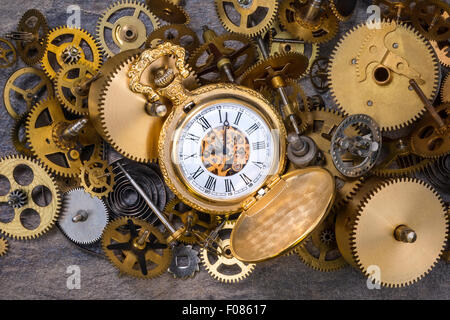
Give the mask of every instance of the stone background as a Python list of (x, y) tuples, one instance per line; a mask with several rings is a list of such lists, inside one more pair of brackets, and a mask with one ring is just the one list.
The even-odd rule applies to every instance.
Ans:
[[(35, 241), (10, 241), (10, 249), (7, 255), (0, 259), (0, 299), (450, 299), (450, 284), (448, 277), (449, 265), (441, 261), (425, 279), (407, 288), (395, 289), (367, 290), (366, 280), (360, 272), (349, 267), (334, 273), (324, 273), (313, 270), (303, 264), (296, 255), (282, 257), (257, 265), (252, 275), (238, 284), (223, 284), (216, 281), (202, 268), (195, 278), (183, 281), (174, 279), (167, 273), (158, 278), (146, 281), (124, 276), (120, 277), (114, 267), (106, 260), (81, 251), (70, 243), (56, 228)], [(22, 14), (28, 9), (35, 8), (45, 13), (51, 27), (65, 24), (68, 16), (65, 11), (69, 5), (76, 4), (82, 8), (81, 26), (91, 33), (95, 35), (95, 25), (100, 15), (113, 0), (0, 0), (1, 34), (14, 30)], [(216, 15), (213, 0), (187, 0), (187, 10), (191, 16), (191, 27), (200, 34), (201, 26), (206, 24), (220, 34), (223, 30)], [(0, 108), (0, 152), (1, 156), (14, 151), (9, 139), (10, 128), (13, 122), (4, 108)], [(71, 265), (79, 265), (81, 269), (81, 290), (67, 290), (66, 285), (66, 268)], [(366, 19), (365, 9), (369, 1), (360, 1), (357, 13), (349, 22), (342, 25), (341, 35), (353, 25)], [(15, 67), (0, 70), (0, 87), (3, 87), (9, 76), (23, 65), (20, 61)], [(320, 49), (322, 55), (327, 55), (336, 43), (336, 39)], [(308, 94), (316, 94), (305, 80), (305, 89)], [(325, 101), (330, 102), (329, 96), (325, 94)]]

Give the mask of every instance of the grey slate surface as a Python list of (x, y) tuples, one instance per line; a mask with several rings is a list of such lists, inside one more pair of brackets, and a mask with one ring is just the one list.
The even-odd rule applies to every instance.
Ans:
[[(334, 273), (324, 273), (313, 270), (303, 264), (296, 255), (278, 258), (258, 265), (251, 276), (238, 284), (222, 284), (211, 278), (203, 267), (194, 279), (184, 280), (175, 280), (167, 273), (158, 278), (146, 281), (125, 276), (119, 277), (117, 271), (107, 260), (96, 257), (81, 251), (73, 245), (55, 228), (39, 239), (32, 241), (10, 241), (10, 249), (8, 254), (0, 259), (0, 299), (446, 299), (450, 299), (449, 264), (440, 262), (425, 279), (407, 288), (395, 289), (367, 290), (365, 279), (360, 272), (349, 267)], [(67, 18), (66, 7), (75, 3), (82, 8), (82, 27), (95, 35), (95, 25), (100, 13), (114, 1), (106, 0), (93, 1), (89, 0), (0, 0), (1, 34), (14, 30), (21, 16), (27, 9), (36, 8), (44, 12), (52, 28), (64, 24)], [(214, 10), (213, 0), (187, 0), (187, 10), (191, 16), (191, 27), (200, 34), (201, 26), (206, 24), (219, 33), (223, 31)], [(0, 112), (0, 156), (14, 151), (8, 137), (13, 122), (2, 106)], [(81, 269), (81, 290), (68, 290), (66, 286), (67, 277), (66, 270), (69, 265), (79, 265)], [(341, 34), (354, 24), (365, 20), (365, 11), (368, 1), (360, 1), (358, 13), (341, 28)], [(0, 71), (0, 87), (2, 88), (10, 74), (24, 65), (20, 63), (14, 67)], [(322, 54), (327, 54), (337, 41), (335, 40), (322, 48)], [(307, 82), (304, 82), (308, 94), (315, 94)], [(329, 103), (330, 96), (324, 96)]]

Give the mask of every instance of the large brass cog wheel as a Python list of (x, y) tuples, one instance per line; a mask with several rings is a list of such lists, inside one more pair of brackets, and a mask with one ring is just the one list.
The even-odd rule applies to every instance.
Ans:
[[(189, 58), (188, 63), (193, 69), (197, 76), (203, 83), (228, 82), (228, 79), (224, 73), (220, 72), (219, 67), (220, 59), (229, 59), (233, 75), (236, 79), (242, 75), (256, 60), (258, 54), (254, 44), (249, 38), (243, 35), (235, 34), (225, 34), (216, 37), (200, 46)], [(211, 50), (211, 46), (215, 46), (214, 50), (218, 50), (222, 56), (219, 59)]]
[(217, 217), (197, 211), (185, 205), (178, 199), (174, 198), (165, 206), (164, 212), (176, 229), (185, 226), (189, 228), (185, 232), (180, 238), (176, 239), (186, 244), (198, 244), (208, 236), (218, 223)]
[(154, 48), (162, 42), (170, 42), (175, 45), (182, 46), (186, 51), (188, 57), (200, 46), (200, 41), (196, 33), (190, 28), (183, 24), (172, 24), (163, 26), (156, 29), (149, 35), (146, 41), (146, 48)]
[(33, 154), (37, 156), (50, 171), (59, 175), (67, 177), (79, 176), (83, 162), (95, 159), (100, 159), (102, 152), (102, 141), (92, 125), (88, 122), (75, 137), (70, 138), (64, 138), (63, 133), (69, 126), (80, 120), (66, 115), (56, 98), (50, 98), (39, 103), (32, 109), (30, 115), (27, 120), (26, 128), (27, 138), (31, 146)]
[(62, 27), (58, 27), (49, 32), (47, 42), (46, 51), (41, 61), (41, 65), (46, 73), (51, 79), (55, 78), (57, 73), (65, 64), (76, 63), (84, 63), (94, 70), (98, 70), (100, 68), (102, 61), (102, 57), (97, 43), (91, 35), (84, 30), (76, 28)]
[(9, 244), (7, 240), (1, 237), (0, 238), (0, 257), (4, 256), (8, 251), (9, 247)]
[(89, 87), (88, 82), (95, 76), (96, 71), (89, 66), (83, 63), (77, 63), (75, 64), (68, 64), (62, 67), (57, 74), (55, 81), (56, 95), (61, 104), (68, 110), (73, 113), (79, 115), (89, 115), (88, 102)]
[[(278, 8), (278, 1), (268, 0), (215, 0), (216, 8), (220, 20), (222, 24), (227, 31), (246, 35), (250, 37), (254, 37), (263, 33), (268, 30), (275, 18)], [(265, 14), (256, 20), (256, 13), (262, 10), (265, 10)]]
[(303, 17), (306, 10), (310, 3), (310, 1), (287, 0), (283, 0), (280, 5), (278, 16), (281, 25), (293, 36), (298, 39), (304, 40), (305, 42), (321, 44), (328, 41), (335, 37), (339, 29), (339, 24), (338, 20), (329, 7), (324, 5), (318, 17), (312, 22), (307, 22)]
[(160, 19), (172, 24), (189, 24), (190, 21), (190, 17), (182, 7), (173, 3), (169, 0), (147, 0), (146, 2), (151, 11), (154, 15)]
[[(97, 25), (97, 36), (100, 43), (101, 49), (107, 57), (111, 57), (120, 52), (128, 50), (141, 48), (145, 43), (147, 39), (147, 35), (152, 31), (159, 27), (159, 22), (145, 4), (134, 0), (122, 0), (111, 4), (99, 19)], [(114, 45), (110, 44), (106, 37), (106, 30), (110, 31)], [(126, 12), (129, 14), (123, 15), (122, 12)]]
[(254, 269), (255, 264), (251, 264), (245, 263), (239, 260), (232, 255), (230, 245), (230, 235), (235, 223), (234, 221), (227, 221), (219, 233), (219, 236), (215, 243), (216, 248), (216, 252), (212, 252), (206, 248), (202, 248), (200, 252), (200, 256), (202, 263), (210, 275), (218, 281), (226, 283), (235, 283), (244, 279), (250, 275)]
[(9, 41), (5, 39), (1, 38), (0, 39), (0, 69), (7, 68), (8, 68), (14, 65), (17, 61), (17, 52), (13, 44)]
[(115, 174), (112, 167), (108, 165), (107, 161), (103, 160), (95, 160), (95, 159), (85, 163), (81, 168), (80, 182), (86, 192), (95, 197), (101, 198), (109, 195), (113, 190), (115, 183)]
[[(399, 129), (410, 124), (421, 116), (425, 110), (423, 104), (408, 82), (412, 79), (417, 82), (428, 99), (433, 100), (436, 96), (439, 78), (439, 65), (434, 56), (431, 46), (410, 27), (392, 22), (383, 21), (381, 29), (370, 30), (363, 24), (350, 31), (342, 38), (332, 54), (329, 70), (330, 85), (333, 99), (338, 106), (346, 115), (361, 114), (367, 114), (375, 120), (383, 131)], [(360, 48), (358, 53), (354, 48)]]
[(6, 182), (7, 188), (0, 191), (0, 202), (7, 205), (2, 207), (1, 213), (2, 219), (0, 223), (0, 231), (6, 235), (15, 239), (22, 240), (34, 239), (47, 232), (56, 222), (61, 206), (61, 199), (60, 192), (55, 184), (55, 181), (38, 161), (22, 156), (8, 156), (0, 160), (0, 174)]
[[(439, 259), (445, 247), (448, 230), (448, 218), (445, 206), (437, 192), (428, 185), (419, 180), (407, 178), (386, 181), (364, 196), (357, 209), (347, 216), (343, 216), (337, 224), (336, 232), (340, 234), (341, 241), (348, 241), (351, 253), (351, 263), (363, 272), (372, 281), (387, 287), (402, 287), (413, 283), (419, 280), (429, 273)], [(379, 274), (373, 273), (372, 266), (379, 266)]]
[(102, 247), (106, 255), (113, 265), (117, 267), (121, 273), (127, 274), (135, 277), (148, 279), (156, 277), (166, 272), (171, 262), (172, 254), (171, 249), (167, 246), (165, 237), (157, 228), (144, 221), (133, 218), (122, 217), (110, 222), (104, 231), (102, 238)]
[(435, 0), (428, 0), (424, 1), (417, 1), (412, 13), (412, 24), (424, 37), (430, 40), (441, 41), (447, 41), (450, 37), (450, 6), (447, 1)]
[[(5, 107), (8, 113), (13, 119), (18, 120), (21, 114), (23, 114), (23, 110), (29, 111), (40, 98), (51, 97), (54, 95), (53, 85), (51, 81), (42, 70), (30, 67), (26, 67), (16, 71), (14, 74), (12, 74), (5, 85), (3, 96)], [(15, 94), (19, 97), (18, 101), (14, 101), (12, 95)]]

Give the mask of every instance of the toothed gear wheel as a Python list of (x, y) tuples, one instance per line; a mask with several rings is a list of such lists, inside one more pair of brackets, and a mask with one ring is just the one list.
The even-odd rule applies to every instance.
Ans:
[(102, 200), (92, 196), (82, 189), (76, 189), (64, 194), (63, 207), (62, 211), (58, 220), (58, 225), (63, 233), (73, 242), (84, 245), (95, 243), (100, 239), (109, 219), (108, 213), (105, 205)]
[(81, 186), (81, 182), (79, 178), (80, 177), (66, 177), (56, 176), (55, 178), (56, 184), (58, 188), (63, 194), (75, 189), (79, 189)]
[[(254, 37), (264, 33), (272, 24), (276, 16), (278, 8), (278, 1), (268, 0), (215, 0), (216, 10), (222, 24), (227, 31), (246, 35), (250, 37)], [(254, 22), (254, 25), (251, 20), (254, 15), (263, 10), (265, 10), (265, 14)]]
[(312, 233), (309, 238), (305, 240), (296, 247), (295, 251), (303, 262), (310, 267), (319, 271), (325, 272), (336, 271), (348, 265), (345, 260), (341, 255), (338, 249), (336, 241), (334, 228), (335, 222), (335, 214), (333, 211), (320, 226), (318, 226)]
[(357, 0), (329, 0), (329, 5), (333, 13), (336, 17), (339, 20), (343, 22), (348, 21), (351, 17), (355, 10), (357, 4)]
[(339, 21), (328, 6), (322, 8), (322, 9), (315, 21), (311, 23), (306, 22), (302, 17), (310, 2), (306, 1), (287, 0), (283, 0), (280, 5), (280, 8), (278, 12), (278, 18), (282, 26), (297, 39), (303, 40), (306, 42), (319, 44), (327, 42), (334, 38), (339, 30)]
[(89, 115), (88, 102), (89, 87), (83, 87), (86, 81), (93, 78), (97, 72), (89, 66), (82, 63), (77, 63), (75, 64), (68, 64), (62, 67), (58, 72), (56, 76), (55, 83), (56, 95), (59, 101), (66, 109), (75, 114), (80, 115)]
[(147, 5), (153, 14), (160, 19), (172, 24), (189, 24), (190, 21), (190, 17), (182, 7), (171, 2), (167, 0), (146, 0)]
[[(193, 278), (198, 271), (199, 273), (199, 267), (200, 259), (198, 256), (198, 251), (192, 249), (192, 246), (181, 244), (173, 248), (173, 255), (171, 263), (169, 267), (168, 272), (172, 274), (174, 278), (185, 279), (189, 278)], [(187, 260), (187, 266), (185, 261), (182, 260)]]
[(450, 102), (450, 74), (448, 74), (445, 79), (442, 85), (441, 92), (441, 100), (444, 102)]
[(33, 40), (28, 42), (22, 41), (17, 41), (17, 50), (24, 63), (30, 66), (37, 64), (41, 60), (44, 55), (47, 40), (47, 36), (49, 32), (49, 27), (45, 16), (39, 11), (35, 9), (32, 9), (25, 12), (25, 13), (21, 18), (18, 25), (18, 32), (24, 32), (33, 34)]
[(79, 120), (64, 113), (62, 108), (56, 98), (49, 98), (36, 105), (31, 111), (26, 124), (26, 132), (33, 154), (37, 156), (51, 172), (66, 177), (71, 177), (78, 176), (84, 161), (87, 161), (101, 158), (103, 143), (92, 125), (88, 122), (78, 135), (72, 139), (67, 140), (62, 137), (64, 130)]
[(428, 0), (424, 1), (417, 1), (412, 13), (412, 24), (423, 36), (430, 40), (441, 41), (447, 41), (450, 37), (450, 6), (447, 1), (435, 0)]
[[(206, 84), (220, 82), (229, 82), (227, 76), (219, 70), (218, 63), (221, 59), (229, 59), (233, 75), (236, 80), (239, 77), (256, 61), (257, 55), (257, 50), (251, 39), (243, 35), (235, 34), (225, 34), (216, 37), (200, 46), (191, 56), (188, 61), (189, 64), (202, 82)], [(216, 50), (222, 55), (219, 57), (214, 54)], [(211, 50), (211, 46), (215, 47), (214, 51)]]
[(157, 228), (144, 221), (132, 218), (127, 218), (123, 217), (109, 223), (104, 232), (102, 238), (102, 247), (106, 255), (113, 265), (117, 267), (121, 273), (127, 274), (135, 277), (148, 279), (157, 277), (166, 272), (171, 262), (172, 256), (171, 249), (167, 246), (165, 237)]
[[(26, 67), (16, 71), (15, 73), (10, 76), (5, 85), (3, 95), (3, 99), (6, 110), (13, 119), (18, 120), (23, 113), (19, 113), (19, 110), (25, 110), (29, 111), (41, 98), (52, 97), (54, 94), (53, 85), (51, 81), (42, 70), (31, 67)], [(21, 98), (19, 99), (11, 99), (13, 94)]]
[(232, 255), (230, 244), (230, 235), (236, 221), (227, 221), (219, 232), (217, 240), (214, 245), (218, 253), (209, 251), (207, 248), (202, 248), (200, 254), (202, 263), (210, 275), (218, 281), (226, 283), (236, 283), (248, 277), (253, 271), (255, 264), (251, 264), (245, 263), (239, 260)]
[[(148, 34), (160, 26), (157, 19), (144, 3), (133, 0), (122, 0), (116, 2), (109, 6), (99, 19), (97, 25), (97, 37), (100, 43), (101, 49), (107, 57), (111, 57), (120, 52), (128, 50), (141, 48), (145, 44)], [(110, 33), (113, 41), (109, 41), (105, 36)]]
[[(337, 236), (349, 242), (352, 256), (352, 263), (374, 282), (387, 287), (402, 287), (413, 283), (419, 280), (429, 273), (439, 259), (445, 247), (448, 230), (448, 217), (446, 208), (440, 197), (432, 187), (419, 180), (407, 178), (390, 180), (385, 182), (365, 195), (355, 211), (348, 217), (344, 219), (347, 226), (343, 234)], [(381, 273), (373, 275), (371, 266), (378, 266)], [(339, 232), (344, 229), (339, 227)]]
[(84, 30), (76, 28), (64, 27), (58, 27), (49, 32), (47, 42), (46, 51), (41, 61), (41, 64), (45, 72), (51, 79), (55, 79), (57, 73), (66, 63), (64, 58), (85, 64), (96, 71), (100, 68), (102, 62), (102, 58), (98, 44), (91, 35)]
[(447, 41), (440, 41), (438, 42), (434, 41), (430, 41), (431, 44), (436, 53), (437, 56), (442, 66), (447, 67), (445, 68), (450, 68), (450, 40), (445, 40)]
[(174, 24), (160, 27), (154, 30), (148, 37), (146, 41), (146, 48), (155, 48), (163, 42), (170, 42), (175, 45), (183, 47), (186, 51), (186, 55), (189, 56), (200, 46), (200, 41), (196, 33), (190, 28), (183, 24)]
[(408, 0), (373, 0), (372, 3), (380, 7), (381, 11), (382, 18), (394, 20), (409, 21), (411, 17), (412, 13), (412, 5), (416, 1)]
[(25, 132), (26, 122), (29, 113), (24, 113), (16, 120), (10, 134), (12, 143), (15, 149), (21, 154), (28, 157), (34, 157), (32, 152), (28, 141), (27, 140)]
[(17, 52), (13, 44), (9, 41), (5, 39), (1, 38), (0, 39), (0, 69), (8, 68), (14, 65), (17, 61)]
[[(350, 31), (342, 38), (332, 54), (329, 70), (330, 85), (332, 97), (338, 106), (346, 115), (359, 114), (367, 114), (377, 122), (383, 131), (403, 128), (419, 118), (425, 112), (425, 107), (409, 84), (410, 78), (399, 73), (408, 74), (408, 70), (417, 75), (424, 81), (420, 86), (427, 98), (432, 101), (436, 98), (439, 79), (439, 65), (433, 53), (431, 46), (413, 29), (404, 25), (383, 21), (381, 29), (369, 30), (364, 23), (356, 27)], [(391, 63), (391, 67), (382, 65), (379, 57), (380, 52), (386, 55), (391, 59), (383, 60), (385, 64)], [(395, 71), (391, 70), (392, 64), (389, 60), (397, 61)], [(405, 68), (401, 70), (397, 69), (399, 65)], [(359, 53), (355, 52), (355, 48), (360, 48)], [(384, 37), (383, 45), (379, 40)], [(373, 47), (378, 49), (368, 50)]]
[(1, 237), (0, 238), (0, 257), (4, 256), (8, 251), (9, 247), (9, 244), (7, 240)]
[(80, 180), (84, 190), (93, 196), (100, 198), (108, 196), (113, 190), (115, 183), (115, 175), (112, 166), (108, 165), (107, 161), (101, 160), (91, 160), (93, 161), (86, 162), (81, 168)]
[(19, 206), (13, 206), (13, 204), (8, 204), (9, 210), (5, 205), (1, 210), (0, 214), (7, 219), (3, 219), (0, 223), (0, 231), (6, 235), (15, 239), (22, 240), (34, 239), (47, 232), (56, 222), (61, 206), (61, 201), (60, 192), (55, 184), (55, 180), (50, 175), (47, 171), (38, 161), (22, 156), (8, 156), (0, 160), (0, 174), (7, 179), (9, 188), (0, 190), (0, 202), (7, 203), (10, 199), (11, 194), (19, 192), (26, 195), (26, 200)]

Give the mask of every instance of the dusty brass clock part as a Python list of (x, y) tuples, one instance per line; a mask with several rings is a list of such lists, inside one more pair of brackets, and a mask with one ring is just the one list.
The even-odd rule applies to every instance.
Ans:
[[(173, 108), (162, 128), (158, 146), (159, 161), (165, 181), (177, 197), (195, 210), (217, 215), (235, 213), (241, 210), (243, 200), (254, 193), (269, 181), (271, 177), (280, 174), (283, 170), (285, 163), (286, 132), (280, 116), (260, 94), (250, 89), (231, 84), (223, 84), (207, 85), (191, 91), (182, 86), (182, 80), (190, 75), (184, 64), (184, 49), (166, 42), (152, 50), (145, 51), (131, 67), (129, 73), (131, 90), (146, 95), (149, 102), (156, 102), (162, 97), (172, 100)], [(156, 60), (169, 55), (175, 56), (175, 67), (165, 69), (160, 67), (148, 73), (151, 78), (150, 85), (139, 82), (145, 69), (152, 69)]]

